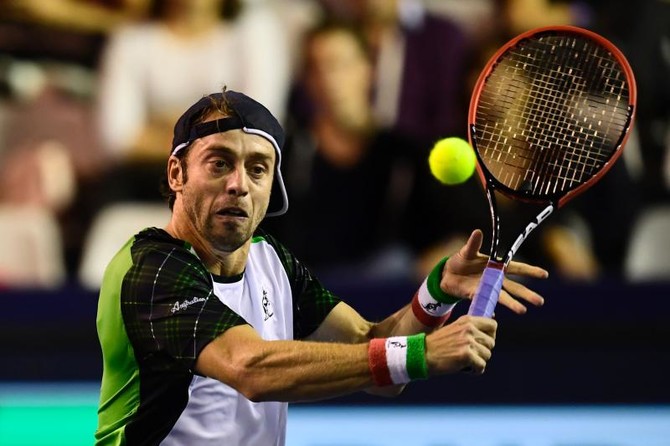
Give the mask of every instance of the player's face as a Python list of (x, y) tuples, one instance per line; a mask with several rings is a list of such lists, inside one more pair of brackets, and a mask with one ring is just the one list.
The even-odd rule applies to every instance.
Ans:
[(181, 189), (181, 199), (184, 212), (195, 232), (216, 251), (231, 252), (235, 251), (247, 242), (265, 215), (269, 202), (273, 179), (276, 153), (271, 143), (261, 136), (247, 134), (240, 130), (233, 130), (207, 136), (195, 141), (186, 156), (187, 179)]

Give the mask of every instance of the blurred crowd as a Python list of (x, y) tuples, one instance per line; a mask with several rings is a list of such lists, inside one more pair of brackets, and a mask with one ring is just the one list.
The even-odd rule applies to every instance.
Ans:
[[(475, 227), (490, 233), (487, 201), (476, 177), (459, 186), (443, 187), (428, 173), (427, 156), (435, 140), (449, 136), (467, 137), (467, 110), (474, 79), (494, 50), (514, 35), (538, 26), (570, 24), (597, 31), (617, 45), (630, 61), (638, 83), (637, 122), (622, 159), (603, 180), (540, 227), (521, 248), (517, 258), (541, 264), (566, 281), (593, 281), (609, 277), (670, 279), (669, 247), (670, 241), (670, 2), (663, 0), (622, 1), (467, 0), (0, 0), (0, 227), (4, 246), (0, 254), (0, 285), (4, 287), (56, 287), (81, 280), (87, 262), (108, 263), (109, 252), (95, 252), (91, 231), (111, 207), (122, 205), (154, 210), (163, 201), (159, 187), (172, 137), (172, 127), (179, 114), (202, 95), (227, 88), (242, 91), (266, 105), (286, 127), (287, 139), (282, 166), (290, 200), (289, 213), (263, 224), (318, 273), (327, 278), (349, 273), (371, 278), (400, 277), (420, 280), (441, 256), (453, 250)], [(502, 200), (503, 230), (514, 234), (538, 211)], [(638, 228), (652, 214), (660, 217), (643, 230)], [(657, 266), (648, 276), (640, 272), (646, 262)], [(637, 245), (644, 247), (642, 261), (632, 257)], [(124, 222), (139, 225), (132, 213), (123, 215)], [(85, 280), (87, 286), (96, 287), (96, 276)], [(130, 233), (111, 245), (119, 248)], [(647, 234), (647, 246), (638, 233)]]

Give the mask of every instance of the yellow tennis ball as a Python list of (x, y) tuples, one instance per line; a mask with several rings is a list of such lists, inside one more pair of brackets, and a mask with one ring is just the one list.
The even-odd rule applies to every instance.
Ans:
[(476, 166), (476, 156), (473, 149), (467, 141), (457, 137), (450, 137), (439, 140), (433, 147), (430, 153), (428, 161), (431, 172), (435, 178), (445, 185), (454, 185), (462, 183), (469, 179), (472, 175)]

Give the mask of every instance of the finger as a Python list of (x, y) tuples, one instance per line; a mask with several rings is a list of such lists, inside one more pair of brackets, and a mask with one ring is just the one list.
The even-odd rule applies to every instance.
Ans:
[(476, 328), (488, 334), (493, 334), (497, 329), (498, 323), (493, 319), (488, 317), (468, 315), (464, 315), (460, 318), (466, 323), (470, 320)]
[[(486, 365), (487, 359), (485, 360), (486, 354), (483, 350), (481, 351), (477, 351), (472, 354), (469, 359), (469, 365), (463, 369), (466, 372), (470, 373), (474, 375), (480, 375), (484, 373), (484, 369), (486, 369)], [(488, 358), (492, 357), (490, 350), (488, 353)]]
[(476, 343), (489, 351), (493, 349), (495, 345), (495, 337), (484, 333), (481, 333), (475, 337)]
[(498, 302), (501, 305), (509, 309), (515, 313), (521, 315), (527, 313), (527, 307), (513, 297), (507, 292), (503, 290), (500, 294)]
[(483, 239), (483, 234), (481, 230), (477, 229), (472, 232), (468, 240), (464, 246), (460, 249), (459, 254), (462, 257), (467, 260), (474, 260), (478, 257), (479, 251), (481, 247)]
[[(484, 344), (482, 343), (477, 343), (476, 346), (477, 352), (477, 356), (485, 360), (487, 363), (490, 359), (492, 355), (492, 350)], [(490, 342), (491, 340), (490, 339), (486, 342)]]
[(527, 302), (535, 306), (542, 306), (544, 303), (544, 299), (542, 296), (519, 283), (509, 279), (505, 279), (503, 283), (503, 289), (499, 297), (499, 303), (518, 314), (524, 314), (528, 311), (526, 307), (519, 299)]
[(547, 278), (549, 274), (548, 271), (540, 267), (521, 262), (512, 261), (506, 268), (506, 273), (508, 274), (517, 275), (541, 279)]
[(503, 289), (511, 295), (516, 297), (517, 299), (521, 299), (535, 306), (542, 306), (544, 303), (544, 299), (541, 295), (522, 284), (513, 280), (506, 278), (503, 282)]

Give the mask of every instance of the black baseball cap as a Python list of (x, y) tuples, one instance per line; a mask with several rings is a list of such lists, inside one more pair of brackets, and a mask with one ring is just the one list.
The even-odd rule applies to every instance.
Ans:
[[(242, 93), (230, 90), (211, 94), (203, 97), (190, 107), (179, 119), (174, 128), (174, 135), (172, 144), (171, 155), (176, 155), (198, 138), (235, 129), (241, 129), (246, 133), (262, 136), (271, 142), (276, 152), (276, 159), (274, 177), (267, 216), (276, 216), (284, 214), (288, 208), (288, 199), (280, 169), (281, 159), (281, 151), (284, 145), (285, 137), (283, 129), (278, 121), (267, 108), (258, 102)], [(203, 111), (215, 101), (224, 99), (235, 115), (216, 120), (196, 124)]]

